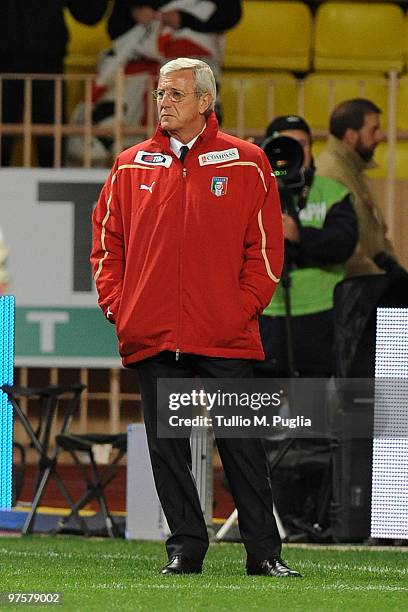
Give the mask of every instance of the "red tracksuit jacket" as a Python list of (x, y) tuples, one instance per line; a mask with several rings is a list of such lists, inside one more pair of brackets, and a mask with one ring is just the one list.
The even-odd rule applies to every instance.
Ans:
[(270, 301), (280, 275), (283, 259), (283, 243), (280, 205), (276, 182), (265, 154), (257, 146), (219, 131), (215, 113), (211, 113), (204, 130), (194, 144), (183, 163), (171, 152), (168, 133), (158, 128), (153, 138), (131, 147), (119, 155), (103, 188), (93, 214), (93, 245), (91, 257), (100, 306), (107, 318), (116, 324), (120, 352), (124, 366), (166, 350), (217, 357), (264, 359), (258, 328), (258, 316)]

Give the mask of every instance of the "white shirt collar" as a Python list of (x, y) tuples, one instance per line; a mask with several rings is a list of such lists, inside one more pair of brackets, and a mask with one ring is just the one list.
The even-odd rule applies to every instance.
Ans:
[(180, 157), (180, 153), (181, 147), (186, 146), (187, 146), (190, 150), (193, 145), (197, 139), (200, 134), (205, 130), (206, 126), (206, 124), (205, 124), (200, 132), (200, 133), (187, 143), (185, 144), (173, 137), (170, 137), (170, 147), (174, 154), (178, 157)]

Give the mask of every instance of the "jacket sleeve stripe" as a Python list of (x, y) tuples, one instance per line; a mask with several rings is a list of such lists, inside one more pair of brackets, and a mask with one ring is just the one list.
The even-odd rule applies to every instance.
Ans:
[(261, 248), (262, 254), (264, 260), (267, 273), (269, 277), (276, 283), (280, 282), (280, 278), (276, 277), (273, 273), (271, 269), (270, 264), (266, 252), (266, 236), (263, 225), (262, 216), (262, 210), (259, 210), (258, 215), (258, 223), (262, 238)]
[(150, 166), (138, 164), (123, 164), (118, 167), (117, 172), (123, 169), (136, 168), (144, 170), (151, 170), (155, 169), (156, 166)]
[(146, 170), (151, 170), (155, 168), (147, 166), (136, 164), (122, 164), (117, 170), (113, 176), (111, 181), (110, 192), (109, 197), (107, 201), (107, 209), (106, 214), (102, 222), (101, 239), (101, 246), (104, 251), (104, 255), (99, 261), (97, 270), (94, 276), (94, 281), (97, 281), (101, 273), (104, 261), (108, 257), (109, 253), (106, 247), (105, 240), (106, 231), (105, 228), (110, 216), (110, 205), (112, 198), (113, 185), (117, 177), (119, 170), (135, 168)]
[(267, 193), (267, 187), (265, 181), (264, 174), (261, 168), (255, 162), (249, 161), (239, 161), (235, 162), (232, 162), (216, 166), (219, 168), (234, 166), (236, 165), (245, 166), (252, 166), (256, 168), (259, 174), (263, 184), (265, 190)]
[(105, 240), (105, 236), (106, 232), (105, 227), (110, 215), (110, 205), (112, 198), (113, 185), (115, 181), (117, 176), (117, 171), (113, 176), (111, 181), (110, 192), (109, 197), (107, 201), (107, 208), (105, 216), (102, 222), (101, 239), (101, 246), (104, 251), (104, 255), (99, 261), (97, 270), (94, 276), (95, 283), (98, 279), (102, 270), (103, 263), (109, 254), (108, 250), (106, 248)]
[[(267, 273), (270, 279), (277, 283), (280, 281), (280, 278), (276, 277), (273, 273), (270, 266), (266, 251), (266, 236), (263, 225), (262, 216), (262, 210), (259, 210), (258, 215), (258, 223), (261, 234), (262, 240), (261, 246), (261, 250), (265, 265)], [(228, 167), (237, 165), (246, 166), (252, 166), (256, 168), (262, 181), (266, 193), (267, 192), (267, 188), (263, 171), (255, 162), (249, 161), (238, 161), (236, 162), (231, 162), (226, 164), (218, 165), (217, 168)]]

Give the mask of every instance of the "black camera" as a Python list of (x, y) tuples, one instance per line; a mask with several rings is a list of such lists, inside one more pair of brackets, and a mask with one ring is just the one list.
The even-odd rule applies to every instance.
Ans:
[(313, 179), (315, 168), (313, 164), (310, 167), (304, 168), (304, 153), (302, 145), (295, 139), (287, 136), (272, 135), (261, 142), (259, 145), (264, 151), (270, 163), (275, 176), (278, 182), (282, 210), (292, 216), (298, 221), (298, 213), (305, 206), (309, 192)]
[(305, 183), (304, 153), (301, 144), (296, 140), (290, 137), (284, 136), (272, 136), (265, 139), (260, 145), (267, 156), (279, 184), (288, 189), (295, 191), (300, 190), (304, 187)]

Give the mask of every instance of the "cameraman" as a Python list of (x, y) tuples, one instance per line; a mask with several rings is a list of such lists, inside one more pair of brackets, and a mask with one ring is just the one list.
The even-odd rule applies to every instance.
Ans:
[[(293, 351), (293, 366), (296, 373), (303, 376), (330, 376), (332, 372), (333, 326), (333, 291), (336, 284), (343, 279), (345, 272), (344, 263), (354, 251), (358, 238), (357, 221), (353, 206), (352, 197), (347, 187), (329, 178), (316, 176), (311, 150), (312, 141), (310, 128), (303, 118), (296, 116), (280, 116), (273, 120), (266, 132), (266, 137), (285, 136), (296, 140), (302, 145), (304, 157), (300, 174), (304, 184), (302, 188), (293, 190), (288, 185), (280, 185), (281, 202), (293, 201), (299, 205), (290, 207), (290, 214), (283, 203), (283, 220), (288, 288), (290, 299), (290, 311)], [(260, 331), (266, 358), (265, 364), (259, 366), (258, 375), (272, 374), (284, 375), (293, 374), (288, 366), (287, 327), (284, 290), (281, 282), (276, 291), (273, 299), (260, 318)], [(302, 208), (301, 191), (307, 194)]]

